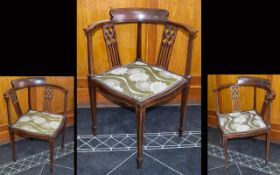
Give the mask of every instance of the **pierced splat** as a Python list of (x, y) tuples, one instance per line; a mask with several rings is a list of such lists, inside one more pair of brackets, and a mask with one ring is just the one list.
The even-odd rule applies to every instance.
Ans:
[(19, 103), (18, 102), (18, 100), (15, 90), (11, 90), (9, 94), (11, 98), (13, 104)]
[(51, 112), (51, 102), (53, 98), (53, 88), (48, 86), (46, 88), (45, 86), (44, 94), (44, 98), (43, 111), (47, 112)]
[(103, 25), (103, 33), (106, 46), (108, 58), (109, 58), (109, 61), (111, 68), (121, 65), (120, 59), (118, 46), (117, 43), (117, 37), (116, 32), (115, 25), (111, 24), (107, 24)]
[(230, 86), (230, 93), (232, 101), (232, 108), (233, 112), (239, 112), (240, 110), (240, 93), (239, 86), (235, 86), (237, 85), (233, 86)]
[(9, 94), (11, 98), (12, 103), (18, 116), (21, 116), (22, 114), (21, 108), (19, 104), (18, 98), (15, 90), (11, 90), (9, 93)]
[(170, 59), (174, 44), (176, 37), (176, 35), (178, 27), (171, 25), (165, 25), (162, 36), (162, 39), (160, 47), (159, 54), (157, 60), (157, 65), (162, 67), (166, 69), (168, 68), (169, 63)]

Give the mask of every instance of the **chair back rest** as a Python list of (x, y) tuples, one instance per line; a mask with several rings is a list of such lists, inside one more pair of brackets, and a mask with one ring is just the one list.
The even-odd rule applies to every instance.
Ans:
[(43, 87), (44, 92), (43, 105), (43, 112), (50, 112), (52, 111), (51, 104), (53, 100), (54, 96), (54, 90), (56, 89), (64, 93), (64, 113), (66, 110), (67, 104), (67, 90), (64, 88), (60, 86), (52, 84), (47, 83), (45, 78), (43, 77), (37, 77), (33, 78), (24, 78), (20, 79), (12, 80), (11, 85), (12, 83), (12, 88), (11, 88), (5, 92), (4, 96), (6, 100), (8, 110), (9, 122), (10, 124), (10, 113), (9, 115), (10, 110), (10, 106), (9, 99), (11, 99), (11, 102), (13, 106), (18, 117), (19, 117), (23, 115), (22, 109), (20, 105), (20, 103), (18, 99), (17, 92), (19, 90), (27, 88), (28, 92), (28, 110), (32, 110), (31, 103), (32, 105), (32, 93), (31, 88), (36, 87)]
[(238, 77), (238, 78), (236, 83), (225, 84), (220, 86), (214, 90), (216, 92), (217, 110), (218, 114), (219, 112), (219, 99), (217, 93), (224, 89), (229, 88), (230, 92), (231, 99), (232, 105), (232, 111), (235, 112), (239, 112), (241, 111), (240, 106), (240, 87), (242, 86), (253, 87), (254, 91), (254, 101), (253, 99), (254, 105), (254, 110), (256, 110), (257, 92), (257, 88), (260, 88), (265, 90), (266, 92), (263, 103), (261, 109), (260, 114), (263, 116), (268, 106), (272, 101), (275, 98), (275, 94), (272, 92), (271, 88), (271, 84), (270, 80), (261, 78), (244, 76)]
[(142, 32), (141, 25), (143, 23), (148, 23), (159, 24), (164, 25), (164, 29), (162, 34), (162, 38), (158, 55), (156, 65), (161, 67), (167, 70), (170, 61), (171, 55), (176, 37), (177, 31), (179, 29), (183, 30), (183, 32), (188, 34), (188, 43), (186, 65), (185, 71), (185, 75), (190, 75), (191, 67), (191, 60), (193, 41), (194, 37), (197, 32), (188, 26), (168, 20), (167, 18), (169, 13), (167, 10), (161, 9), (134, 8), (121, 8), (119, 9), (114, 9), (110, 10), (111, 19), (97, 22), (89, 26), (84, 30), (87, 36), (88, 52), (88, 63), (89, 75), (94, 74), (93, 65), (93, 56), (92, 39), (92, 35), (96, 29), (102, 27), (109, 63), (111, 68), (122, 65), (121, 63), (118, 45), (117, 39), (117, 35), (115, 25), (119, 24), (128, 23), (137, 23), (137, 47), (136, 60), (141, 62), (141, 36)]

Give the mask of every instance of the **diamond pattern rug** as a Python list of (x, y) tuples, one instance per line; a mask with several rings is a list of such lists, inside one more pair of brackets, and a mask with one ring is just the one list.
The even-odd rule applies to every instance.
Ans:
[[(194, 157), (201, 156), (196, 154), (196, 152), (200, 152), (201, 142), (201, 131), (187, 131), (183, 133), (182, 139), (179, 137), (177, 132), (146, 133), (144, 135), (143, 155), (144, 165), (140, 170), (137, 170), (135, 161), (137, 154), (137, 148), (136, 135), (134, 134), (97, 135), (99, 136), (85, 135), (78, 135), (77, 140), (77, 148), (78, 156), (88, 155), (94, 163), (90, 163), (92, 166), (92, 173), (111, 175), (112, 174), (126, 174), (137, 173), (133, 171), (144, 171), (158, 173), (159, 169), (164, 170), (162, 174), (180, 175), (184, 175), (187, 167), (183, 166), (188, 156), (185, 151), (178, 151), (181, 150), (189, 150), (189, 153), (195, 152)], [(110, 161), (117, 160), (113, 164), (108, 162), (106, 166), (107, 170), (102, 169), (102, 172), (93, 172), (96, 170), (95, 166), (99, 167), (107, 163), (99, 159), (98, 163), (96, 158), (99, 157), (100, 153), (104, 153), (102, 157), (111, 157)], [(120, 160), (116, 159), (119, 156), (111, 155), (114, 153), (120, 154)], [(169, 161), (168, 158), (174, 160), (180, 160), (177, 162)], [(200, 174), (200, 172), (196, 170), (196, 174)], [(89, 173), (88, 171), (83, 173), (85, 174)], [(153, 172), (156, 168), (158, 171)], [(166, 151), (159, 152), (164, 149)], [(196, 151), (192, 150), (196, 148)], [(121, 154), (122, 152), (126, 154)], [(78, 167), (80, 163), (78, 162)], [(106, 155), (110, 153), (112, 154)]]
[[(96, 136), (88, 135), (79, 135), (77, 138), (77, 152), (86, 152), (121, 151), (131, 151), (137, 149), (137, 139), (135, 134), (118, 134), (114, 135), (100, 135)], [(190, 131), (188, 132), (184, 132), (182, 138), (179, 137), (177, 132), (150, 133), (144, 133), (144, 150), (163, 149), (185, 148), (192, 147), (201, 147), (201, 135), (200, 131)]]
[[(11, 175), (23, 172), (40, 165), (42, 165), (48, 162), (49, 162), (49, 151), (45, 151), (33, 155), (31, 156), (20, 159), (15, 162), (7, 163), (9, 164), (0, 165), (0, 175)], [(56, 147), (54, 151), (54, 159), (57, 159), (68, 155), (74, 152), (74, 142), (69, 143), (65, 144), (63, 149), (62, 151), (61, 146)]]
[[(228, 159), (229, 163), (231, 162), (235, 164), (243, 166), (266, 174), (277, 175), (279, 175), (280, 173), (280, 164), (271, 162), (269, 162), (266, 164), (265, 165), (265, 160), (255, 157), (240, 153), (232, 150), (228, 150)], [(221, 159), (224, 159), (224, 151), (222, 147), (218, 146), (208, 143), (208, 155)]]

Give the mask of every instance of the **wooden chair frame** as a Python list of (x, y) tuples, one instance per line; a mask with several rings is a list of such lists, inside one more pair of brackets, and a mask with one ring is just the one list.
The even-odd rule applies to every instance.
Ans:
[[(214, 91), (216, 98), (216, 112), (217, 118), (218, 128), (221, 138), (222, 144), (224, 148), (225, 165), (227, 166), (228, 155), (227, 150), (227, 140), (230, 139), (239, 138), (252, 137), (261, 135), (265, 134), (266, 136), (266, 149), (265, 160), (267, 163), (269, 159), (270, 141), (270, 128), (271, 104), (273, 100), (275, 97), (275, 92), (271, 89), (271, 85), (270, 81), (266, 79), (253, 77), (241, 76), (242, 77), (238, 77), (237, 83), (224, 84), (217, 87)], [(266, 91), (265, 97), (262, 106), (261, 110), (259, 114), (263, 119), (267, 127), (267, 128), (260, 129), (246, 132), (234, 133), (228, 134), (224, 134), (222, 128), (219, 123), (218, 120), (218, 115), (220, 115), (219, 104), (220, 106), (219, 95), (219, 94), (222, 90), (233, 87), (238, 87), (241, 86), (254, 87), (254, 102), (253, 107), (255, 111), (257, 111), (256, 107), (257, 97), (257, 90), (258, 88), (263, 89)], [(233, 110), (236, 111), (241, 111), (239, 102), (235, 101), (236, 99), (232, 98), (233, 106)], [(235, 93), (234, 90), (230, 89), (231, 93)], [(266, 115), (267, 113), (267, 117), (263, 117)]]
[[(137, 143), (138, 143), (137, 167), (140, 168), (142, 164), (142, 151), (144, 127), (145, 115), (146, 108), (166, 100), (176, 95), (177, 93), (182, 92), (181, 103), (181, 110), (179, 131), (179, 135), (182, 136), (183, 130), (183, 124), (185, 120), (186, 108), (191, 79), (191, 61), (193, 44), (193, 40), (197, 31), (193, 30), (189, 26), (168, 20), (168, 11), (161, 9), (130, 8), (121, 8), (119, 9), (113, 9), (110, 11), (111, 19), (96, 22), (90, 25), (84, 30), (87, 38), (88, 58), (88, 69), (89, 73), (88, 78), (88, 84), (92, 114), (92, 120), (93, 124), (92, 126), (93, 134), (96, 135), (96, 89), (98, 89), (107, 97), (115, 101), (120, 102), (135, 108), (137, 120)], [(92, 40), (92, 36), (96, 30), (102, 28), (107, 49), (107, 52), (111, 68), (117, 67), (121, 65), (116, 34), (115, 25), (124, 24), (127, 23), (137, 23), (137, 46), (136, 61), (142, 61), (141, 54), (141, 23), (159, 24), (164, 25), (164, 29), (157, 61), (156, 65), (161, 67), (167, 70), (169, 63), (173, 46), (175, 39), (177, 30), (179, 29), (189, 36), (187, 42), (188, 44), (187, 49), (186, 64), (184, 78), (188, 81), (183, 81), (170, 90), (150, 98), (141, 102), (112, 90), (96, 80), (93, 65), (94, 58)]]
[[(37, 77), (35, 78), (31, 78), (17, 79), (12, 81), (12, 88), (8, 89), (4, 94), (5, 102), (6, 100), (9, 127), (8, 125), (12, 149), (13, 161), (16, 161), (15, 142), (15, 134), (23, 137), (27, 137), (46, 140), (49, 141), (50, 149), (50, 164), (51, 165), (50, 169), (52, 173), (53, 167), (54, 151), (55, 139), (58, 134), (62, 132), (62, 142), (61, 146), (63, 150), (66, 126), (67, 104), (67, 100), (68, 90), (60, 86), (52, 84), (47, 83), (45, 78), (41, 77)], [(43, 112), (47, 112), (51, 113), (51, 106), (53, 94), (53, 90), (57, 91), (61, 91), (64, 95), (64, 100), (63, 115), (62, 113), (63, 118), (61, 124), (54, 134), (50, 136), (42, 134), (29, 132), (27, 131), (12, 127), (13, 123), (12, 124), (11, 107), (10, 103), (12, 103), (16, 113), (18, 120), (24, 114), (21, 109), (16, 92), (22, 89), (28, 89), (28, 111), (32, 109), (31, 102), (32, 104), (31, 93), (32, 95), (31, 88), (36, 87), (45, 87), (44, 96)]]

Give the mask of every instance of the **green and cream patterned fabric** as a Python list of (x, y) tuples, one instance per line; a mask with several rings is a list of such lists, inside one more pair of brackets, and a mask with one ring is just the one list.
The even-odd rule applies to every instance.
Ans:
[(19, 118), (19, 120), (11, 127), (31, 132), (40, 134), (51, 135), (59, 128), (63, 120), (63, 116), (62, 115), (46, 113), (45, 112), (33, 111), (32, 110), (28, 112), (23, 116)]
[(134, 63), (118, 67), (104, 73), (97, 75), (96, 79), (108, 87), (117, 92), (131, 97), (139, 101), (142, 101), (151, 97), (158, 94), (168, 90), (175, 86), (182, 81), (188, 81), (181, 76), (175, 74), (158, 67), (153, 66), (139, 61), (134, 62)]
[(222, 128), (224, 132), (224, 134), (229, 134), (233, 133), (246, 132), (264, 128), (266, 128), (266, 125), (263, 120), (262, 117), (257, 114), (256, 111), (252, 110), (253, 111), (235, 112), (231, 113), (223, 114), (218, 115), (218, 119), (219, 123)]

